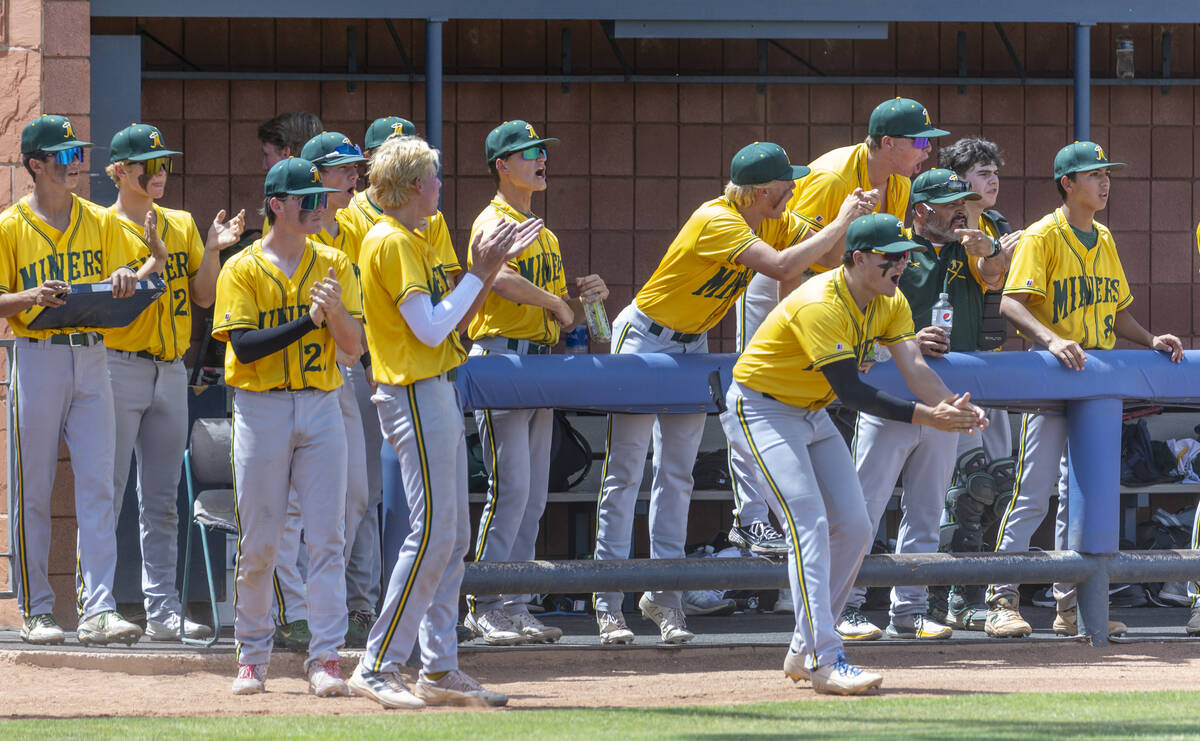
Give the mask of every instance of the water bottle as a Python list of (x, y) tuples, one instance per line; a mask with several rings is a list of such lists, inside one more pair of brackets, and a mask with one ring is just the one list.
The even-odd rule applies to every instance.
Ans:
[(874, 344), (874, 362), (888, 362), (891, 358), (891, 353), (887, 346), (877, 341)]
[(588, 329), (584, 325), (580, 325), (564, 335), (566, 354), (584, 354), (589, 352)]
[(1116, 64), (1116, 77), (1124, 79), (1134, 78), (1134, 42), (1127, 25), (1122, 25), (1115, 40), (1116, 44), (1115, 56)]
[(942, 328), (948, 336), (952, 332), (954, 310), (949, 301), (947, 293), (940, 293), (937, 303), (933, 306), (931, 324), (935, 327)]
[(597, 299), (583, 304), (588, 331), (593, 341), (600, 343), (607, 343), (611, 341), (611, 328), (602, 299)]

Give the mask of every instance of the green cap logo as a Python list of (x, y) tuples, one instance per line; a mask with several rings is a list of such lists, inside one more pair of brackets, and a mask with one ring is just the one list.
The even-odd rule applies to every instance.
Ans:
[(23, 128), (21, 136), (21, 154), (34, 154), (40, 152), (55, 152), (76, 147), (91, 147), (91, 143), (77, 139), (71, 123), (66, 117), (57, 115), (43, 115), (28, 124)]
[(371, 151), (381, 145), (384, 141), (393, 136), (416, 136), (416, 130), (415, 125), (407, 119), (397, 116), (387, 116), (376, 119), (368, 128), (364, 138), (364, 148)]
[(792, 165), (785, 151), (780, 145), (769, 142), (755, 142), (744, 147), (735, 154), (730, 164), (730, 179), (736, 185), (756, 185), (779, 181), (797, 180), (809, 174), (809, 167)]
[(325, 192), (337, 192), (336, 189), (324, 187), (317, 167), (309, 160), (297, 157), (291, 157), (276, 163), (269, 171), (264, 182), (264, 196), (293, 195), (307, 195)]
[(166, 149), (161, 131), (157, 127), (147, 124), (134, 123), (114, 134), (109, 146), (109, 162), (131, 161), (136, 162), (180, 154), (182, 152)]
[(886, 136), (911, 138), (918, 137), (932, 138), (950, 135), (950, 132), (934, 127), (926, 108), (915, 100), (898, 97), (892, 100), (885, 101), (876, 107), (869, 118), (868, 133), (873, 136)]
[(1056, 155), (1054, 161), (1054, 179), (1058, 180), (1065, 175), (1098, 169), (1109, 168), (1115, 170), (1125, 167), (1125, 163), (1111, 162), (1102, 147), (1094, 142), (1086, 141), (1076, 141), (1060, 150)]
[(877, 213), (862, 216), (855, 220), (847, 230), (845, 238), (846, 252), (867, 251), (885, 254), (925, 249), (920, 245), (909, 240), (904, 231), (903, 223), (892, 214), (884, 213)]
[(485, 140), (485, 157), (488, 162), (493, 162), (497, 159), (506, 157), (534, 146), (550, 147), (559, 143), (559, 138), (540, 138), (531, 123), (521, 120), (512, 120), (504, 122), (490, 131)]

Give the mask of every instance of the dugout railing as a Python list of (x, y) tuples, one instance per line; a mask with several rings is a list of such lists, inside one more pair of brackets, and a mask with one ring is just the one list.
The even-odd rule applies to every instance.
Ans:
[[(1185, 351), (1183, 362), (1175, 365), (1163, 354), (1148, 350), (1090, 351), (1084, 371), (1068, 371), (1048, 352), (953, 353), (929, 362), (954, 392), (969, 392), (978, 404), (1066, 415), (1069, 433), (1068, 551), (1045, 553), (946, 554), (867, 556), (857, 580), (863, 586), (1008, 583), (1062, 581), (1078, 583), (1079, 631), (1095, 645), (1107, 644), (1108, 586), (1111, 581), (1200, 580), (1200, 551), (1119, 551), (1121, 414), (1124, 404), (1144, 402), (1200, 407), (1200, 351)], [(467, 408), (557, 408), (626, 413), (718, 412), (736, 355), (637, 355), (519, 356), (496, 355), (470, 358), (458, 377), (459, 392)], [(494, 592), (527, 593), (719, 588), (775, 588), (787, 586), (785, 566), (761, 559), (628, 560), (607, 562), (585, 561), (468, 564), (462, 587), (464, 593)], [(894, 363), (883, 363), (870, 370), (868, 381), (892, 393), (912, 399)]]

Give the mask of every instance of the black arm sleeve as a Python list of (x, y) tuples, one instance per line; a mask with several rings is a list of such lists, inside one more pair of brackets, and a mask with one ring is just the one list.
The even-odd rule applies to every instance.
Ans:
[(255, 330), (237, 329), (229, 332), (229, 344), (240, 363), (252, 363), (282, 349), (299, 340), (306, 334), (317, 328), (307, 312), (304, 316), (280, 326)]
[(369, 351), (364, 350), (360, 358), (360, 364), (365, 370), (370, 368), (371, 364), (371, 357)]
[(844, 360), (833, 362), (821, 368), (822, 372), (839, 399), (845, 406), (853, 410), (892, 420), (911, 423), (917, 403), (904, 400), (880, 390), (866, 383), (860, 378), (856, 361), (852, 357)]

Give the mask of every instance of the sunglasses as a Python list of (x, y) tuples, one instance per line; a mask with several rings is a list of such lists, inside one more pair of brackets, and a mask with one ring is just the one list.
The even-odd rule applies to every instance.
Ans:
[(325, 208), (328, 194), (324, 192), (302, 195), (276, 194), (271, 197), (283, 200), (298, 200), (301, 211), (312, 211)]
[(56, 163), (60, 165), (67, 165), (78, 162), (83, 163), (83, 147), (78, 146), (51, 153), (44, 152), (37, 156), (38, 159), (45, 160), (53, 157)]
[(938, 191), (947, 191), (953, 193), (970, 191), (971, 187), (969, 182), (964, 180), (947, 180), (947, 182), (931, 184), (918, 189), (914, 192), (923, 193)]
[(318, 163), (327, 160), (345, 156), (362, 156), (362, 150), (358, 145), (342, 143), (329, 152), (311, 161)]
[(145, 160), (140, 163), (144, 168), (144, 172), (148, 175), (156, 175), (159, 171), (164, 171), (169, 174), (173, 171), (173, 165), (172, 160), (168, 157), (161, 157), (152, 159)]
[(872, 253), (880, 255), (884, 258), (886, 262), (896, 263), (907, 262), (909, 255), (909, 251), (899, 252), (882, 252), (878, 250), (871, 250)]
[(923, 150), (930, 146), (931, 139), (927, 137), (915, 137), (911, 139), (913, 148)]
[(546, 149), (541, 147), (530, 147), (521, 152), (523, 159), (528, 160), (536, 160), (540, 157), (545, 157), (547, 154)]

